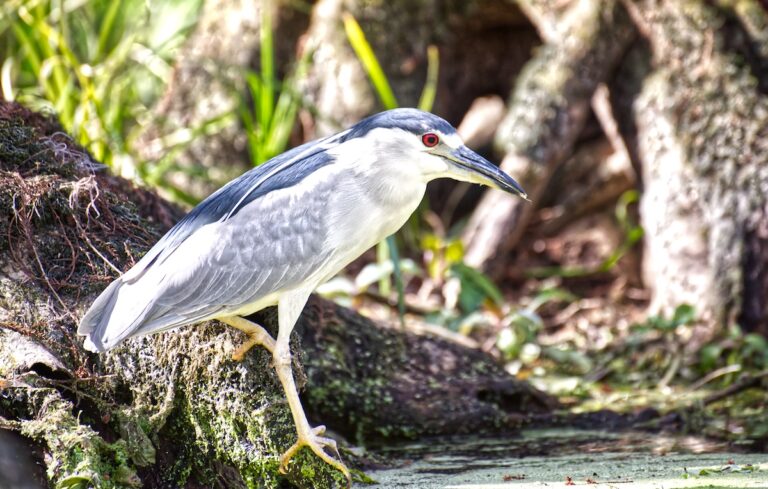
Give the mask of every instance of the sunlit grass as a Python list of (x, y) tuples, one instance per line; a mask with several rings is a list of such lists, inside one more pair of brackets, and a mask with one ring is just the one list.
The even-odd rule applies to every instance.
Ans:
[(202, 0), (171, 0), (155, 3), (138, 0), (9, 0), (0, 5), (0, 53), (3, 58), (0, 82), (4, 99), (18, 101), (36, 110), (53, 112), (68, 132), (100, 161), (112, 167), (115, 172), (132, 175), (137, 174), (136, 137), (143, 123), (151, 117), (150, 109), (161, 95), (170, 77), (171, 63), (175, 52), (196, 20)]
[(250, 158), (254, 165), (260, 164), (285, 151), (299, 111), (303, 104), (302, 98), (298, 84), (306, 76), (312, 52), (308, 51), (296, 62), (291, 73), (283, 81), (278, 78), (275, 67), (272, 20), (268, 9), (262, 9), (262, 27), (260, 31), (261, 42), (260, 49), (260, 72), (248, 71), (245, 76), (252, 102), (241, 100), (239, 115), (247, 135)]

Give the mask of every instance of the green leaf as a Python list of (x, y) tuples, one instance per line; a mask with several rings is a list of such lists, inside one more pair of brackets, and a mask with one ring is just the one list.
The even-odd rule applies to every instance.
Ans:
[(723, 349), (719, 344), (707, 344), (699, 351), (700, 361), (700, 366), (701, 370), (707, 372), (714, 369), (718, 365)]
[(755, 351), (764, 352), (762, 353), (768, 352), (768, 340), (764, 336), (757, 334), (752, 333), (745, 335), (744, 340), (745, 345), (751, 348)]
[(260, 57), (261, 79), (263, 83), (263, 89), (259, 92), (258, 107), (259, 121), (262, 127), (268, 127), (272, 120), (274, 105), (275, 80), (273, 39), (272, 22), (270, 9), (267, 5), (263, 5), (262, 12), (262, 24), (260, 30)]
[(418, 108), (425, 111), (431, 111), (435, 100), (437, 90), (439, 70), (439, 51), (437, 46), (431, 45), (427, 49), (427, 58), (428, 62), (427, 71), (427, 79), (422, 91), (418, 105)]
[(464, 254), (464, 248), (463, 244), (461, 240), (456, 239), (452, 241), (446, 246), (445, 251), (445, 258), (446, 262), (450, 265), (461, 262), (463, 258)]
[(104, 57), (107, 52), (108, 42), (113, 31), (113, 27), (118, 13), (120, 12), (123, 2), (122, 0), (115, 0), (111, 2), (101, 23), (101, 27), (99, 33), (98, 47), (96, 52), (95, 57), (92, 61), (98, 60)]
[(551, 287), (540, 290), (530, 303), (526, 309), (532, 311), (536, 311), (543, 305), (550, 302), (563, 302), (570, 303), (575, 301), (579, 298), (572, 293), (564, 289), (556, 287)]
[(673, 314), (673, 317), (671, 321), (673, 327), (690, 324), (695, 320), (695, 310), (692, 305), (686, 304), (682, 304), (677, 306)]
[(451, 271), (458, 276), (461, 282), (461, 289), (459, 297), (459, 301), (463, 311), (470, 312), (477, 310), (485, 299), (489, 298), (495, 302), (499, 306), (503, 304), (503, 297), (500, 291), (486, 275), (479, 271), (462, 263), (456, 263), (451, 266)]
[(459, 295), (459, 308), (465, 313), (469, 313), (480, 309), (487, 296), (486, 292), (474, 282), (462, 280), (461, 289)]
[(350, 13), (344, 13), (342, 17), (347, 37), (351, 45), (373, 85), (378, 97), (385, 109), (393, 109), (398, 107), (398, 103), (380, 64), (365, 36), (365, 35), (356, 19)]

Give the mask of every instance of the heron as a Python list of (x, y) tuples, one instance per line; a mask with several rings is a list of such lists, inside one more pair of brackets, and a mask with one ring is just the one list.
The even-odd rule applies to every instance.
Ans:
[[(490, 186), (526, 198), (525, 190), (511, 177), (465, 145), (455, 129), (441, 117), (417, 109), (401, 108), (375, 114), (337, 134), (300, 145), (246, 172), (206, 198), (164, 235), (131, 269), (112, 282), (97, 298), (79, 323), (78, 334), (86, 336), (84, 347), (98, 353), (114, 348), (124, 340), (214, 319), (246, 333), (246, 340), (233, 352), (233, 359), (239, 362), (252, 347), (259, 345), (271, 352), (275, 372), (283, 387), (297, 433), (297, 441), (280, 458), (280, 471), (285, 473), (292, 457), (304, 446), (344, 474), (351, 485), (350, 472), (342, 462), (334, 440), (325, 436), (325, 426), (311, 427), (300, 402), (291, 367), (290, 334), (312, 291), (370, 248), (399, 229), (420, 204), (428, 182), (443, 177)], [(250, 314), (277, 304), (278, 331), (275, 339), (262, 326), (245, 318)]]

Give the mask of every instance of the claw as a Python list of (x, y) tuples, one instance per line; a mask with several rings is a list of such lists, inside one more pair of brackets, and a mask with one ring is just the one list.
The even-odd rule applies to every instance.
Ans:
[(218, 319), (223, 323), (233, 327), (245, 333), (248, 336), (245, 342), (233, 352), (232, 359), (238, 362), (242, 361), (249, 350), (255, 346), (260, 345), (267, 349), (271, 354), (275, 348), (275, 341), (266, 330), (257, 324), (238, 316), (231, 316)]
[(279, 471), (284, 474), (287, 472), (287, 466), (290, 461), (298, 452), (302, 448), (306, 446), (312, 450), (321, 459), (341, 472), (347, 478), (347, 488), (351, 487), (352, 482), (350, 473), (346, 466), (339, 460), (335, 459), (326, 453), (324, 448), (330, 446), (340, 460), (340, 457), (335, 440), (320, 436), (325, 433), (325, 426), (321, 425), (311, 429), (304, 433), (300, 432), (297, 442), (292, 446), (281, 456)]

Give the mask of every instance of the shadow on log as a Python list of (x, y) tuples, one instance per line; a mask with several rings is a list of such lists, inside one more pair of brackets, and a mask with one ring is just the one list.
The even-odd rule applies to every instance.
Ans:
[[(231, 361), (231, 353), (243, 339), (240, 333), (213, 322), (129, 341), (105, 355), (85, 353), (74, 333), (79, 317), (107, 283), (138, 260), (182, 213), (155, 195), (107, 173), (64, 134), (57, 122), (13, 104), (0, 103), (0, 247), (0, 429), (12, 430), (35, 442), (43, 454), (46, 476), (53, 485), (68, 487), (277, 487), (287, 482), (296, 487), (331, 487), (342, 482), (342, 476), (306, 452), (296, 457), (287, 476), (278, 475), (278, 457), (296, 438), (290, 413), (265, 351), (252, 351), (242, 363)], [(551, 406), (547, 397), (509, 376), (485, 354), (443, 340), (378, 326), (349, 310), (315, 297), (299, 321), (293, 347), (299, 353), (296, 367), (305, 386), (304, 401), (316, 419), (355, 441), (514, 430), (527, 413), (547, 411)], [(269, 329), (276, 329), (274, 311), (266, 310), (256, 317)]]

